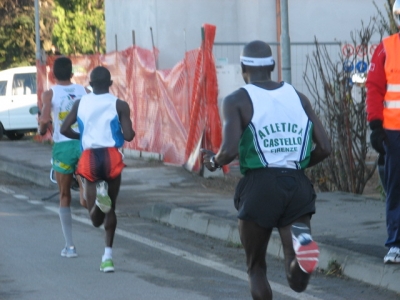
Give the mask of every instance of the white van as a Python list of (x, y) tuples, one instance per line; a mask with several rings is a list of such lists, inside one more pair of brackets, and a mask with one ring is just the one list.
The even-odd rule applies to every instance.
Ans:
[(4, 134), (11, 140), (16, 140), (22, 138), (26, 132), (37, 132), (38, 125), (37, 114), (31, 112), (37, 110), (37, 102), (36, 67), (31, 66), (29, 67), (20, 67), (8, 69), (0, 72), (0, 140)]

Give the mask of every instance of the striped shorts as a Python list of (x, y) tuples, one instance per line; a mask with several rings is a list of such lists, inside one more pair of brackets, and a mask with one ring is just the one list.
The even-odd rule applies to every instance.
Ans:
[(123, 161), (123, 154), (117, 149), (119, 148), (111, 147), (109, 148), (102, 148), (90, 149), (84, 150), (80, 159), (78, 165), (76, 173), (80, 175), (86, 179), (92, 182), (103, 180), (110, 180), (114, 179), (119, 176), (122, 172), (123, 168), (126, 166)]

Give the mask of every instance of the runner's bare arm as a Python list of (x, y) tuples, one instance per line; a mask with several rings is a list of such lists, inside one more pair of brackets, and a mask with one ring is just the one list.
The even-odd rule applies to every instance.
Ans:
[[(240, 89), (225, 97), (222, 104), (223, 116), (222, 143), (220, 148), (214, 159), (217, 165), (224, 165), (228, 164), (236, 158), (238, 154), (239, 145), (240, 139), (244, 129), (247, 125), (251, 118), (252, 110), (251, 102), (247, 99), (247, 94), (244, 90)], [(201, 149), (203, 156), (203, 161), (206, 167), (212, 171), (216, 169), (210, 166), (210, 159), (214, 154), (211, 150)]]
[(73, 106), (71, 110), (63, 122), (63, 123), (60, 129), (61, 134), (62, 134), (67, 137), (73, 139), (80, 139), (80, 134), (74, 131), (71, 127), (77, 120), (77, 113), (80, 101), (81, 100), (76, 100), (78, 101), (75, 101)]
[(118, 99), (116, 105), (117, 110), (119, 117), (120, 122), (124, 138), (127, 141), (132, 141), (135, 135), (135, 133), (132, 127), (132, 122), (130, 118), (130, 108), (127, 102), (126, 102), (122, 100)]
[(308, 98), (303, 94), (298, 92), (300, 98), (305, 111), (308, 117), (313, 123), (314, 126), (313, 131), (313, 135), (312, 137), (316, 147), (312, 150), (309, 165), (306, 167), (311, 167), (315, 165), (323, 160), (329, 156), (331, 152), (331, 146), (330, 141), (326, 133), (320, 120), (315, 113)]
[(42, 107), (40, 116), (39, 121), (39, 133), (42, 135), (46, 134), (49, 123), (52, 121), (51, 114), (52, 99), (53, 95), (53, 91), (52, 90), (48, 90), (42, 93)]

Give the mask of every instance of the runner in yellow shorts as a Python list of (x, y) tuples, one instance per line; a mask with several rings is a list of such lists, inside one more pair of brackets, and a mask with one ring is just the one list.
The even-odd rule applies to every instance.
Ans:
[(80, 142), (76, 140), (72, 140), (69, 141), (62, 142), (53, 144), (52, 155), (52, 166), (55, 171), (59, 173), (66, 174), (71, 174), (75, 173), (76, 168), (82, 152), (81, 151)]
[[(68, 138), (60, 133), (60, 128), (74, 103), (89, 92), (86, 88), (80, 85), (72, 83), (71, 79), (73, 75), (72, 70), (72, 63), (70, 59), (66, 57), (60, 57), (55, 60), (53, 67), (53, 73), (56, 80), (56, 84), (42, 94), (41, 98), (43, 105), (41, 109), (41, 116), (39, 120), (39, 131), (41, 135), (45, 135), (51, 122), (54, 129), (52, 138), (54, 143), (52, 157), (53, 163), (53, 167), (60, 194), (60, 201), (59, 214), (63, 233), (65, 240), (65, 245), (61, 252), (62, 257), (72, 258), (77, 256), (76, 249), (72, 239), (72, 218), (70, 205), (71, 201), (71, 185), (76, 166), (81, 154), (79, 142)], [(80, 187), (80, 203), (85, 207), (87, 206), (83, 196), (83, 191)], [(78, 130), (77, 124), (74, 124), (74, 130)], [(78, 177), (78, 182), (81, 187), (81, 183)]]

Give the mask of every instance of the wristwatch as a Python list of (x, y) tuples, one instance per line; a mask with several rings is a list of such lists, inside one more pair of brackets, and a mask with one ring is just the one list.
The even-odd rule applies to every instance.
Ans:
[(211, 167), (214, 168), (221, 168), (222, 166), (216, 164), (215, 159), (215, 155), (213, 156), (211, 156), (210, 161)]

